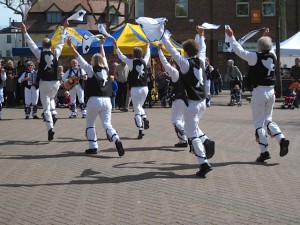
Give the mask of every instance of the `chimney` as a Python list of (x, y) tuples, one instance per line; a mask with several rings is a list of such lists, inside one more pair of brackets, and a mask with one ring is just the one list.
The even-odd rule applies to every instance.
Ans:
[(9, 18), (9, 26), (11, 26), (11, 18)]

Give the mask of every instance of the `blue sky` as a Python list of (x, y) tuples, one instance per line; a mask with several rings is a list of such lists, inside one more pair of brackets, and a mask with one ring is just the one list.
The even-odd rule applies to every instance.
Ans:
[(5, 6), (1, 4), (0, 5), (0, 27), (1, 29), (7, 27), (9, 24), (9, 18), (12, 18), (12, 20), (17, 20), (19, 23), (21, 20), (21, 16), (19, 15), (13, 14), (15, 13), (11, 10), (3, 7)]

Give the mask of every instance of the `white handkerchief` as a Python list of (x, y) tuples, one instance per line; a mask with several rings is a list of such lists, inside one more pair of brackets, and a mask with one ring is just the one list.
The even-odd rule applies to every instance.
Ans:
[(136, 19), (136, 21), (140, 26), (147, 38), (150, 42), (159, 41), (161, 40), (164, 34), (165, 30), (164, 31), (164, 26), (167, 21), (167, 19), (165, 18), (154, 18), (144, 17), (140, 17)]
[(74, 20), (83, 21), (84, 16), (86, 13), (86, 11), (84, 10), (80, 10), (74, 14), (67, 19), (68, 20)]
[(115, 38), (111, 35), (109, 34), (108, 33), (104, 27), (103, 24), (98, 24), (98, 29), (100, 34), (102, 34), (107, 37), (109, 37), (113, 39)]
[(221, 26), (219, 25), (211, 24), (206, 22), (201, 25), (204, 29), (217, 29)]
[(27, 1), (27, 3), (22, 4), (18, 6), (20, 9), (22, 13), (22, 21), (25, 22), (27, 18), (28, 14), (29, 10), (30, 11), (32, 4), (30, 1)]

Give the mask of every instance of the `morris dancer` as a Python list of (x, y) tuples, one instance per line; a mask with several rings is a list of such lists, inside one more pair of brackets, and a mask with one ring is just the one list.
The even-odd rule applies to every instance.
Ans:
[(271, 39), (269, 36), (269, 28), (265, 28), (264, 36), (257, 40), (257, 52), (251, 52), (244, 50), (240, 44), (236, 40), (233, 34), (233, 30), (228, 27), (225, 31), (229, 37), (230, 43), (233, 48), (233, 51), (241, 58), (248, 62), (249, 68), (248, 79), (253, 86), (252, 99), (251, 97), (253, 122), (255, 129), (255, 136), (260, 148), (261, 153), (256, 161), (261, 163), (271, 158), (269, 152), (267, 136), (265, 129), (263, 127), (265, 124), (269, 135), (277, 140), (280, 146), (280, 158), (288, 154), (289, 140), (285, 139), (285, 138), (277, 124), (272, 121), (272, 113), (275, 100), (274, 88), (275, 84), (275, 78), (274, 67), (276, 64), (276, 56), (272, 49), (273, 44)]
[(149, 121), (146, 116), (146, 114), (143, 108), (144, 103), (146, 99), (148, 93), (147, 74), (147, 63), (150, 58), (150, 52), (149, 43), (147, 43), (147, 48), (145, 56), (142, 58), (143, 53), (141, 48), (137, 47), (133, 48), (133, 59), (128, 59), (121, 51), (118, 47), (116, 40), (114, 40), (114, 45), (116, 46), (118, 57), (124, 62), (128, 65), (129, 69), (128, 81), (133, 105), (135, 114), (135, 123), (139, 130), (138, 139), (142, 139), (144, 135), (143, 129), (149, 129)]
[(91, 61), (91, 65), (87, 63), (84, 59), (76, 50), (72, 44), (70, 39), (67, 40), (67, 43), (70, 47), (76, 59), (84, 70), (87, 72), (87, 84), (86, 93), (88, 100), (87, 104), (86, 125), (86, 136), (88, 140), (89, 145), (89, 149), (84, 152), (87, 154), (97, 154), (98, 146), (96, 133), (95, 128), (95, 120), (99, 114), (102, 125), (104, 130), (105, 130), (107, 137), (110, 142), (114, 141), (118, 152), (119, 156), (123, 156), (125, 152), (123, 148), (122, 143), (116, 131), (112, 126), (111, 121), (111, 113), (112, 107), (110, 98), (112, 94), (112, 88), (111, 79), (109, 75), (109, 71), (107, 61), (103, 45), (105, 40), (104, 38), (100, 40), (100, 53), (93, 54)]
[[(200, 164), (200, 170), (195, 174), (198, 176), (205, 179), (205, 175), (213, 169), (208, 162), (201, 140), (200, 135), (201, 135), (200, 130), (198, 126), (200, 120), (206, 108), (206, 100), (207, 94), (205, 88), (205, 82), (206, 78), (204, 60), (205, 62), (205, 53), (200, 55), (199, 48), (199, 44), (194, 40), (190, 39), (184, 42), (183, 41), (183, 46), (185, 57), (182, 57), (175, 47), (174, 48), (165, 35), (162, 39), (162, 42), (175, 61), (178, 65), (180, 69), (180, 73), (179, 75), (184, 85), (186, 92), (188, 100), (188, 107), (185, 108), (184, 115), (185, 127), (189, 141), (194, 152)], [(197, 26), (196, 29), (200, 36), (204, 37), (204, 30), (199, 26)], [(201, 61), (200, 57), (204, 58)], [(209, 154), (213, 155), (212, 153)]]
[(52, 44), (50, 38), (44, 38), (42, 42), (42, 52), (38, 47), (33, 41), (30, 37), (27, 31), (25, 24), (23, 22), (21, 25), (22, 32), (24, 33), (24, 37), (30, 49), (37, 59), (39, 63), (38, 72), (38, 77), (40, 92), (40, 97), (43, 107), (43, 118), (46, 123), (46, 127), (48, 132), (48, 141), (54, 140), (54, 125), (58, 119), (56, 117), (57, 113), (55, 110), (55, 97), (59, 88), (60, 84), (58, 80), (57, 69), (58, 65), (57, 64), (58, 59), (61, 54), (64, 43), (64, 38), (66, 34), (65, 29), (69, 24), (67, 19), (64, 24), (64, 30), (62, 31), (62, 35), (58, 44), (55, 49), (51, 51)]
[[(71, 114), (68, 118), (76, 118), (77, 116), (76, 101), (76, 96), (78, 96), (79, 105), (81, 110), (82, 118), (86, 118), (86, 105), (84, 101), (84, 92), (85, 80), (87, 80), (87, 75), (85, 71), (78, 65), (78, 61), (74, 58), (71, 62), (71, 68), (66, 71), (62, 79), (65, 83), (70, 77), (71, 79), (75, 77), (78, 79), (78, 83), (76, 84), (69, 90), (71, 98), (71, 105), (70, 103)], [(71, 81), (74, 82), (76, 81)]]
[(2, 111), (3, 105), (2, 105), (4, 101), (3, 90), (4, 85), (5, 87), (5, 82), (7, 78), (6, 73), (4, 68), (2, 68), (1, 64), (0, 66), (1, 73), (0, 76), (0, 121), (2, 118)]
[(26, 71), (22, 74), (18, 80), (18, 82), (24, 86), (25, 106), (25, 119), (29, 119), (31, 110), (31, 105), (32, 107), (32, 113), (33, 119), (40, 119), (37, 115), (37, 110), (38, 106), (37, 105), (39, 97), (39, 87), (37, 81), (37, 73), (34, 68), (34, 65), (32, 61), (28, 61), (26, 64)]

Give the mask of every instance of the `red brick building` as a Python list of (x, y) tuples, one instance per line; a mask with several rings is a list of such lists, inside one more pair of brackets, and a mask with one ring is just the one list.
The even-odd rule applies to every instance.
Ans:
[[(229, 59), (234, 59), (236, 65), (240, 67), (242, 72), (245, 73), (247, 69), (245, 63), (232, 53), (227, 53), (224, 44), (224, 25), (228, 23), (233, 29), (237, 39), (243, 36), (252, 30), (268, 26), (270, 29), (270, 34), (275, 44), (276, 20), (276, 10), (275, 0), (263, 0), (259, 1), (255, 0), (164, 0), (160, 1), (156, 0), (144, 0), (144, 16), (153, 17), (166, 17), (168, 21), (166, 28), (172, 33), (172, 37), (179, 42), (186, 39), (195, 37), (195, 26), (204, 22), (222, 25), (218, 30), (206, 30), (207, 55), (215, 65), (217, 65), (223, 75), (226, 70), (226, 61)], [(287, 38), (299, 31), (300, 27), (300, 0), (286, 0), (286, 24)], [(255, 43), (262, 33), (259, 33), (247, 42), (245, 47), (251, 49), (255, 49)]]

